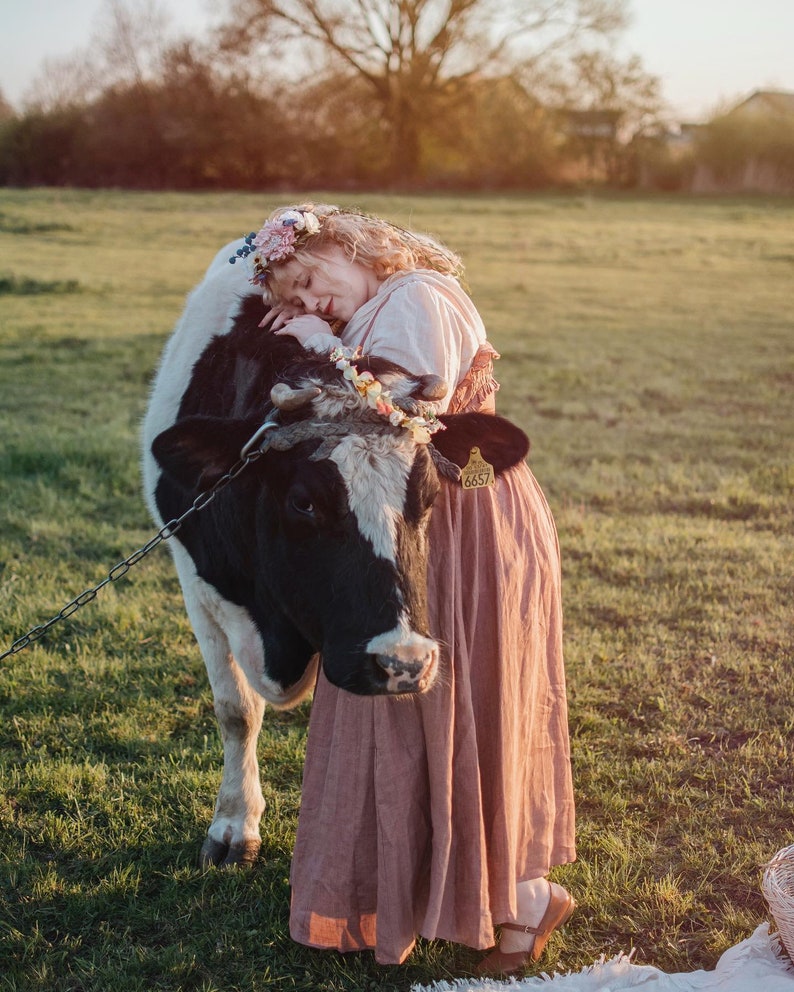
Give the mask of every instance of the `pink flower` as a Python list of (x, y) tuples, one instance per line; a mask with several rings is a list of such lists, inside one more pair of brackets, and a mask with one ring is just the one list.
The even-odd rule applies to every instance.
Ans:
[(263, 261), (268, 262), (281, 260), (294, 253), (295, 231), (293, 226), (268, 221), (257, 235), (253, 242), (254, 246), (259, 249), (259, 256)]

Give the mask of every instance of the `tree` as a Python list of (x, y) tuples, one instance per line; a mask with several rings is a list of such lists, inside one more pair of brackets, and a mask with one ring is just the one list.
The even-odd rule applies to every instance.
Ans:
[(45, 58), (24, 97), (24, 105), (26, 109), (35, 113), (56, 113), (84, 105), (100, 96), (101, 88), (97, 85), (98, 75), (87, 52), (78, 52), (70, 56)]
[[(289, 181), (290, 173), (283, 161), (283, 147), (298, 147), (299, 142), (289, 139), (284, 110), (276, 94), (260, 95), (243, 74), (219, 73), (210, 55), (187, 41), (168, 50), (163, 60), (161, 80), (154, 94), (171, 172), (169, 184), (181, 187), (202, 188), (222, 186), (257, 189), (272, 184)], [(284, 135), (284, 141), (275, 143), (269, 138), (273, 135)]]
[(55, 186), (65, 184), (68, 180), (81, 127), (80, 113), (72, 110), (44, 113), (32, 112), (6, 121), (0, 129), (0, 185), (20, 186), (47, 185)]
[(425, 181), (433, 186), (444, 185), (456, 188), (522, 189), (535, 188), (553, 183), (557, 172), (560, 146), (556, 114), (548, 112), (532, 94), (528, 93), (514, 75), (474, 79), (469, 83), (426, 138), (423, 146), (425, 160), (423, 170)]
[(168, 44), (168, 18), (158, 0), (142, 0), (134, 5), (130, 0), (106, 0), (100, 10), (88, 45), (67, 56), (45, 59), (33, 81), (24, 101), (26, 106), (36, 112), (62, 111), (96, 102), (110, 87), (134, 85), (140, 87), (147, 81), (157, 77), (162, 59)]
[(112, 83), (133, 84), (139, 86), (159, 75), (160, 66), (168, 44), (169, 16), (160, 0), (105, 0), (91, 46), (97, 55), (97, 64), (105, 87)]
[(313, 58), (321, 58), (348, 69), (366, 84), (380, 118), (389, 132), (393, 181), (416, 179), (421, 161), (422, 139), (447, 106), (472, 79), (495, 74), (502, 76), (518, 61), (537, 60), (550, 51), (564, 50), (588, 37), (612, 35), (626, 24), (626, 0), (243, 0), (235, 20), (226, 28), (226, 46), (242, 53), (276, 52), (275, 67), (288, 63), (294, 75), (306, 74)]
[(323, 75), (297, 89), (292, 88), (288, 100), (283, 103), (289, 141), (279, 143), (288, 172), (284, 179), (302, 186), (330, 188), (379, 186), (389, 170), (389, 144), (383, 123), (378, 114), (372, 111), (372, 100), (364, 80), (348, 69)]
[(794, 114), (785, 109), (781, 112), (762, 105), (747, 107), (741, 105), (728, 113), (719, 114), (697, 130), (694, 146), (695, 173), (694, 184), (697, 191), (718, 192), (738, 192), (750, 190), (773, 194), (789, 194), (794, 192)]
[(578, 51), (570, 60), (566, 71), (565, 104), (583, 109), (612, 109), (620, 112), (620, 126), (624, 133), (636, 134), (656, 125), (663, 106), (659, 78), (645, 72), (640, 57), (634, 55), (622, 61), (601, 50)]
[(92, 129), (94, 136), (105, 128), (116, 149), (124, 151), (116, 163), (120, 184), (164, 186), (171, 172), (169, 152), (157, 98), (157, 82), (166, 46), (168, 19), (160, 0), (105, 0), (94, 36), (92, 47), (96, 54), (96, 64), (102, 83), (102, 94), (93, 109), (95, 125)]
[(603, 177), (612, 184), (626, 181), (631, 152), (627, 151), (629, 140), (659, 128), (664, 108), (659, 79), (645, 71), (639, 56), (630, 56), (623, 61), (604, 49), (574, 51), (566, 60), (547, 63), (539, 74), (535, 65), (523, 67), (520, 76), (525, 87), (550, 108), (556, 109), (566, 141), (566, 150), (570, 159), (588, 162), (591, 177)]
[(0, 89), (0, 122), (13, 118), (15, 115), (14, 109), (5, 97)]

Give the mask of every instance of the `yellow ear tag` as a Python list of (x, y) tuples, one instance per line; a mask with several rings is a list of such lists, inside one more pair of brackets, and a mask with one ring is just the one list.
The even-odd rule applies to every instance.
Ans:
[(466, 466), (461, 469), (461, 483), (464, 489), (468, 490), (495, 485), (495, 475), (493, 466), (483, 459), (479, 447), (472, 447), (470, 451), (470, 457)]

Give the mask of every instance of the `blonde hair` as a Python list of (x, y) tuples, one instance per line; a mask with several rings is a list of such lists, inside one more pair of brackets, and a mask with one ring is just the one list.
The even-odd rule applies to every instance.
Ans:
[(279, 272), (287, 262), (297, 258), (309, 268), (322, 267), (324, 249), (340, 246), (351, 262), (357, 262), (369, 268), (382, 280), (396, 273), (426, 268), (460, 279), (463, 274), (463, 265), (459, 256), (431, 237), (414, 233), (371, 215), (351, 209), (338, 208), (332, 205), (307, 203), (292, 207), (282, 207), (274, 211), (267, 220), (275, 221), (287, 210), (313, 213), (321, 223), (318, 232), (303, 240), (287, 258), (269, 263), (264, 289), (265, 300), (274, 304), (280, 299)]

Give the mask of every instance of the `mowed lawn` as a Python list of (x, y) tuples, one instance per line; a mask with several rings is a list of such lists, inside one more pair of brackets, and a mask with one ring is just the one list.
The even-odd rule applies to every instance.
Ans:
[[(601, 956), (636, 949), (636, 961), (674, 971), (708, 967), (769, 916), (760, 891), (761, 865), (794, 838), (794, 667), (792, 629), (794, 542), (794, 202), (789, 199), (368, 196), (335, 198), (443, 237), (465, 257), (472, 292), (499, 352), (500, 408), (531, 434), (531, 463), (556, 513), (563, 555), (571, 734), (579, 820), (579, 861), (554, 872), (576, 895), (581, 909), (547, 950), (543, 970), (577, 970)], [(160, 549), (36, 644), (0, 663), (0, 990), (115, 992), (159, 990), (398, 990), (463, 974), (479, 957), (465, 948), (423, 941), (402, 968), (378, 968), (368, 954), (341, 957), (300, 948), (288, 939), (289, 868), (309, 707), (267, 715), (260, 748), (267, 805), (261, 859), (252, 872), (198, 871), (196, 858), (219, 784), (221, 749), (206, 679), (167, 551)], [(186, 295), (221, 244), (254, 228), (287, 196), (0, 190), (0, 646), (51, 616), (155, 533), (141, 499), (137, 434), (153, 369)]]

